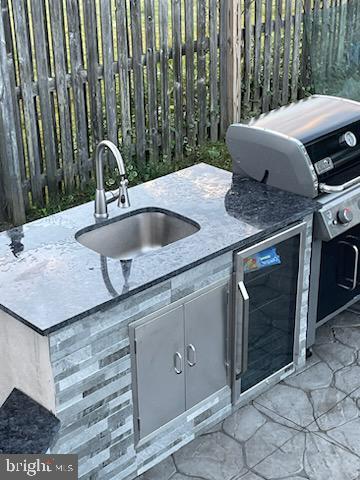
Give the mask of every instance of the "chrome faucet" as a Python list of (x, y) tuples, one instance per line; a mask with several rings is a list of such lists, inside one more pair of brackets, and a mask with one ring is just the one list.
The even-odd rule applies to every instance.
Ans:
[[(128, 181), (126, 177), (125, 165), (123, 159), (119, 150), (114, 143), (108, 140), (103, 140), (97, 145), (95, 153), (96, 179), (97, 184), (95, 200), (95, 210), (94, 217), (100, 219), (104, 219), (108, 217), (107, 204), (118, 197), (118, 207), (123, 208), (130, 207), (130, 203), (128, 193)], [(106, 200), (104, 185), (103, 170), (103, 163), (104, 153), (106, 149), (109, 149), (116, 161), (119, 172), (121, 178), (119, 188), (119, 195), (113, 199)]]

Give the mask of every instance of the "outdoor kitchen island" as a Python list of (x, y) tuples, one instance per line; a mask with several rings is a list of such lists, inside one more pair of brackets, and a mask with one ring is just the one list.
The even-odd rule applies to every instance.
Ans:
[[(230, 173), (203, 163), (130, 189), (131, 206), (124, 215), (129, 216), (136, 211), (170, 212), (178, 218), (187, 218), (196, 229), (194, 233), (165, 247), (130, 260), (106, 258), (80, 244), (74, 236), (93, 223), (93, 203), (89, 203), (0, 234), (0, 321), (7, 327), (9, 342), (18, 342), (12, 331), (33, 337), (34, 351), (39, 348), (41, 355), (24, 352), (21, 358), (0, 358), (0, 389), (3, 402), (15, 386), (57, 415), (60, 421), (60, 428), (50, 453), (76, 453), (79, 458), (79, 478), (130, 479), (144, 472), (226, 417), (237, 407), (303, 365), (305, 361), (307, 308), (313, 213), (318, 207), (315, 201), (269, 187), (251, 180), (233, 181)], [(292, 361), (236, 398), (232, 392), (232, 352), (237, 348), (233, 340), (233, 300), (234, 254), (290, 229), (302, 239), (299, 243), (298, 286), (296, 294), (297, 308), (292, 331), (294, 346)], [(163, 415), (171, 415), (166, 399), (174, 390), (163, 388), (161, 403), (150, 412), (139, 382), (147, 376), (159, 380), (151, 369), (162, 367), (154, 355), (169, 347), (160, 327), (168, 328), (169, 342), (175, 342), (170, 336), (179, 324), (186, 332), (188, 324), (203, 316), (196, 333), (199, 340), (206, 339), (210, 367), (220, 375), (188, 398), (185, 391), (176, 415), (165, 423)], [(191, 377), (197, 366), (203, 369), (201, 350), (196, 358), (185, 337), (182, 352), (175, 350), (169, 366), (177, 381), (186, 369), (187, 392), (192, 391)], [(139, 348), (136, 339), (150, 339), (153, 350), (148, 352)], [(112, 203), (108, 223), (114, 223), (122, 213)], [(9, 376), (10, 362), (16, 365), (16, 377)], [(215, 313), (222, 313), (225, 304), (226, 318), (214, 319)], [(216, 355), (223, 355), (223, 371), (216, 359)], [(139, 371), (145, 359), (148, 372)], [(42, 358), (41, 365), (28, 365), (37, 359)], [(149, 402), (154, 400), (156, 392), (149, 392)], [(183, 363), (183, 352), (187, 355), (187, 369)], [(166, 319), (173, 323), (174, 328), (167, 327)]]

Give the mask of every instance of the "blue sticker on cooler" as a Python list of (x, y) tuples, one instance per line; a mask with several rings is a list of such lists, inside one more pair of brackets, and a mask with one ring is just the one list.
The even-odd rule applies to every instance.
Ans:
[(281, 264), (281, 259), (277, 252), (275, 247), (271, 247), (269, 248), (257, 253), (254, 255), (245, 259), (244, 272), (250, 272), (254, 271), (270, 266), (272, 266)]

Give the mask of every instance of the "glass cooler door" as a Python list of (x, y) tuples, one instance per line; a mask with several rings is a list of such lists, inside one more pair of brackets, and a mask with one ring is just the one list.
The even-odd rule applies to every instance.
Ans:
[(235, 257), (235, 272), (234, 371), (235, 392), (236, 397), (293, 362), (295, 332), (297, 324), (298, 306), (298, 285), (301, 279), (304, 248), (303, 244), (305, 224), (301, 224), (275, 236), (253, 247), (237, 253)]

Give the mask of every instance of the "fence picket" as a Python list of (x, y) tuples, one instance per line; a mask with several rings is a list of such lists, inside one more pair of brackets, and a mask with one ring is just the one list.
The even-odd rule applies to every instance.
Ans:
[(324, 52), (322, 59), (322, 63), (321, 67), (323, 78), (326, 78), (329, 67), (328, 63), (329, 55), (331, 53), (331, 49), (329, 53), (329, 47), (331, 47), (331, 42), (329, 42), (330, 17), (329, 12), (329, 0), (323, 0), (322, 11), (321, 10), (322, 15), (321, 36), (320, 34), (321, 42), (321, 48), (327, 48), (327, 52)]
[[(111, 0), (101, 0), (100, 6), (101, 8), (101, 14), (102, 48), (104, 72), (104, 88), (105, 96), (104, 100), (106, 111), (106, 121), (107, 139), (118, 145), (117, 119), (116, 106), (115, 83), (113, 67), (114, 57), (113, 47), (112, 28)], [(115, 167), (115, 160), (112, 155), (109, 160), (112, 167)]]
[(61, 142), (62, 158), (62, 163), (65, 191), (72, 192), (74, 185), (74, 168), (73, 151), (70, 114), (70, 101), (66, 78), (67, 73), (66, 68), (65, 50), (64, 29), (62, 3), (57, 0), (49, 0), (49, 2), (52, 14), (50, 18), (51, 24), (53, 44), (56, 87), (57, 100), (59, 115), (59, 125)]
[[(21, 169), (19, 164), (22, 159), (20, 155), (21, 135), (17, 126), (15, 110), (18, 108), (14, 88), (15, 84), (14, 79), (14, 71), (11, 76), (10, 69), (13, 69), (12, 61), (9, 65), (6, 47), (6, 38), (3, 17), (0, 13), (0, 138), (2, 138), (0, 145), (0, 191), (3, 197), (0, 201), (0, 210), (3, 218), (11, 217), (15, 224), (21, 224), (25, 222), (25, 205), (22, 186)], [(5, 119), (10, 124), (10, 125), (5, 124)], [(11, 95), (4, 93), (6, 92), (11, 93)]]
[[(11, 100), (9, 117), (5, 116), (4, 118), (9, 118), (9, 121), (12, 138), (17, 138), (17, 157), (15, 169), (19, 168), (19, 179), (12, 178), (6, 182), (11, 185), (11, 182), (19, 182), (24, 184), (27, 179), (23, 141), (20, 114), (19, 98), (16, 93), (16, 71), (14, 45), (12, 44), (11, 31), (11, 26), (9, 6), (7, 0), (1, 0), (6, 47), (7, 57), (4, 61), (6, 65), (4, 67), (4, 75), (6, 75), (8, 86), (8, 94), (7, 98)], [(23, 187), (22, 200), (25, 206), (25, 210), (28, 210), (30, 204), (29, 201), (29, 196)], [(13, 168), (10, 164), (8, 168), (12, 169)], [(5, 81), (3, 85), (7, 85)], [(11, 204), (7, 206), (11, 208)]]
[(98, 76), (98, 70), (99, 64), (97, 44), (97, 30), (96, 17), (95, 0), (84, 0), (84, 27), (86, 34), (87, 73), (88, 79), (88, 86), (90, 102), (90, 120), (91, 130), (90, 143), (92, 151), (94, 151), (95, 147), (103, 138), (103, 133), (102, 104), (101, 99), (100, 84)]
[(339, 26), (338, 35), (338, 41), (337, 56), (336, 60), (337, 62), (341, 62), (344, 56), (345, 50), (346, 27), (347, 11), (348, 7), (348, 3), (344, 0), (340, 0), (339, 8), (340, 12)]
[(336, 54), (337, 42), (336, 35), (337, 37), (337, 30), (336, 26), (337, 22), (337, 2), (335, 1), (329, 0), (328, 26), (329, 30), (329, 41), (327, 46), (328, 48), (326, 59), (326, 71), (328, 75), (331, 70), (333, 64), (334, 58)]
[(123, 0), (116, 0), (116, 15), (117, 27), (118, 57), (120, 80), (120, 88), (121, 121), (122, 143), (124, 155), (127, 159), (130, 159), (131, 153), (131, 122), (130, 99), (129, 65), (128, 59), (129, 57), (128, 31), (126, 2)]
[(45, 24), (44, 5), (42, 1), (32, 2), (32, 12), (34, 24), (37, 28), (34, 28), (34, 41), (35, 45), (37, 77), (38, 81), (41, 113), (41, 124), (43, 141), (45, 154), (47, 182), (49, 195), (50, 198), (56, 198), (58, 194), (57, 167), (57, 156), (55, 140), (54, 119), (51, 95), (49, 89), (49, 66), (48, 68), (49, 57), (47, 49), (47, 42), (45, 36)]
[(157, 81), (157, 70), (156, 47), (155, 24), (155, 15), (154, 0), (145, 0), (145, 15), (146, 37), (146, 44), (147, 52), (146, 56), (148, 99), (148, 110), (150, 139), (150, 156), (151, 160), (156, 162), (159, 158), (158, 121)]
[(209, 32), (210, 38), (209, 55), (210, 59), (209, 78), (210, 102), (210, 138), (214, 143), (218, 138), (218, 118), (219, 114), (218, 101), (218, 9), (217, 0), (210, 0), (209, 5)]
[(301, 64), (301, 83), (304, 89), (305, 90), (309, 85), (310, 78), (309, 77), (310, 47), (311, 43), (312, 30), (310, 28), (312, 17), (311, 19), (312, 12), (312, 0), (305, 0), (304, 5), (304, 12), (302, 25), (303, 25), (302, 45)]
[(251, 79), (252, 75), (251, 64), (252, 42), (252, 34), (253, 32), (251, 15), (252, 11), (252, 0), (245, 0), (244, 7), (244, 27), (245, 31), (244, 40), (244, 74), (245, 92), (243, 101), (244, 107), (247, 111), (249, 109), (251, 90)]
[[(117, 111), (116, 102), (115, 83), (113, 66), (114, 62), (114, 52), (113, 41), (112, 20), (113, 22), (111, 0), (101, 0), (100, 5), (102, 49), (104, 87), (103, 104), (105, 105), (106, 117), (106, 138), (113, 142), (116, 145), (118, 145), (118, 132)], [(113, 170), (116, 166), (116, 161), (112, 155), (108, 155), (108, 161)]]
[(259, 110), (260, 102), (259, 103), (260, 95), (260, 74), (261, 52), (261, 41), (262, 19), (262, 0), (255, 0), (255, 27), (254, 50), (254, 90), (253, 94), (254, 100), (253, 109)]
[(20, 76), (22, 84), (22, 94), (24, 113), (24, 120), (27, 138), (27, 149), (29, 165), (32, 197), (32, 202), (40, 206), (44, 206), (44, 198), (41, 179), (42, 169), (41, 147), (40, 146), (37, 116), (32, 88), (33, 73), (29, 39), (29, 34), (28, 25), (26, 19), (27, 14), (25, 2), (15, 2), (13, 5), (13, 12), (17, 35), (17, 41)]
[(230, 0), (221, 0), (220, 5), (220, 39), (219, 44), (220, 66), (220, 137), (224, 136), (230, 121), (229, 117), (228, 98), (228, 50), (230, 39), (229, 35), (230, 33), (228, 18), (229, 12), (229, 4)]
[(233, 122), (240, 122), (242, 113), (241, 107), (242, 105), (242, 70), (241, 66), (242, 50), (242, 42), (243, 38), (241, 24), (241, 0), (230, 0), (229, 24), (231, 43), (230, 42), (231, 47), (229, 51), (229, 69), (228, 73), (229, 91), (229, 104), (230, 120)]
[(168, 39), (169, 31), (168, 25), (169, 19), (169, 4), (168, 0), (159, 0), (159, 31), (160, 53), (160, 73), (161, 71), (160, 79), (161, 101), (161, 124), (162, 146), (163, 154), (166, 159), (170, 159), (171, 148), (169, 108), (170, 103), (169, 98), (169, 69), (168, 71), (169, 53)]
[(270, 90), (271, 74), (271, 49), (272, 17), (272, 0), (266, 0), (265, 13), (265, 19), (266, 17), (265, 26), (264, 55), (264, 78), (263, 83), (262, 106), (262, 110), (265, 112), (269, 111), (271, 94)]
[(291, 100), (294, 101), (298, 98), (298, 84), (299, 76), (300, 54), (300, 39), (301, 31), (302, 9), (301, 11), (302, 4), (296, 0), (295, 5), (294, 33), (293, 42), (292, 62), (291, 79)]
[(283, 68), (283, 72), (282, 95), (282, 104), (288, 103), (289, 95), (289, 77), (290, 67), (289, 69), (291, 46), (291, 35), (292, 13), (292, 0), (285, 0), (285, 16), (284, 39), (284, 45)]
[(74, 102), (76, 133), (77, 158), (77, 170), (79, 174), (81, 186), (85, 184), (88, 178), (88, 161), (89, 157), (87, 133), (87, 129), (85, 103), (85, 93), (83, 79), (81, 75), (81, 70), (83, 67), (81, 44), (80, 22), (78, 0), (67, 0), (67, 18), (70, 40), (70, 53), (71, 75), (73, 88), (72, 89)]
[(318, 41), (320, 32), (320, 24), (321, 18), (320, 13), (320, 0), (314, 0), (313, 17), (313, 23), (311, 31), (311, 41), (312, 41), (314, 45), (318, 45)]
[(131, 31), (132, 33), (132, 46), (134, 85), (135, 119), (137, 161), (139, 166), (145, 163), (146, 138), (145, 131), (145, 118), (144, 95), (144, 83), (142, 59), (142, 40), (141, 17), (141, 6), (139, 0), (130, 0)]
[(194, 0), (185, 0), (185, 38), (186, 60), (186, 116), (187, 136), (190, 147), (194, 147), (196, 142), (196, 126), (194, 110), (195, 93), (194, 88), (194, 10)]
[(206, 24), (205, 20), (206, 16), (206, 0), (198, 0), (197, 5), (197, 91), (199, 110), (199, 117), (198, 140), (200, 144), (204, 142), (207, 135), (207, 122), (206, 99), (207, 92), (206, 85), (206, 57), (205, 59), (206, 51), (205, 45), (206, 33)]
[(182, 85), (182, 51), (181, 6), (180, 0), (172, 0), (172, 27), (173, 33), (173, 60), (174, 82), (174, 107), (175, 123), (174, 127), (175, 133), (175, 160), (180, 160), (183, 153), (183, 108)]
[(273, 72), (273, 86), (272, 107), (275, 108), (279, 106), (280, 102), (280, 92), (279, 88), (280, 84), (280, 62), (281, 54), (280, 54), (282, 43), (281, 33), (282, 19), (282, 14), (283, 4), (282, 0), (276, 0), (275, 9), (275, 15), (274, 38), (274, 49)]
[(348, 0), (350, 1), (346, 2), (347, 8), (347, 17), (345, 21), (346, 23), (346, 43), (352, 42), (351, 41), (352, 37), (354, 33), (355, 28), (354, 30), (355, 24), (354, 25), (355, 15), (355, 7), (354, 0)]

